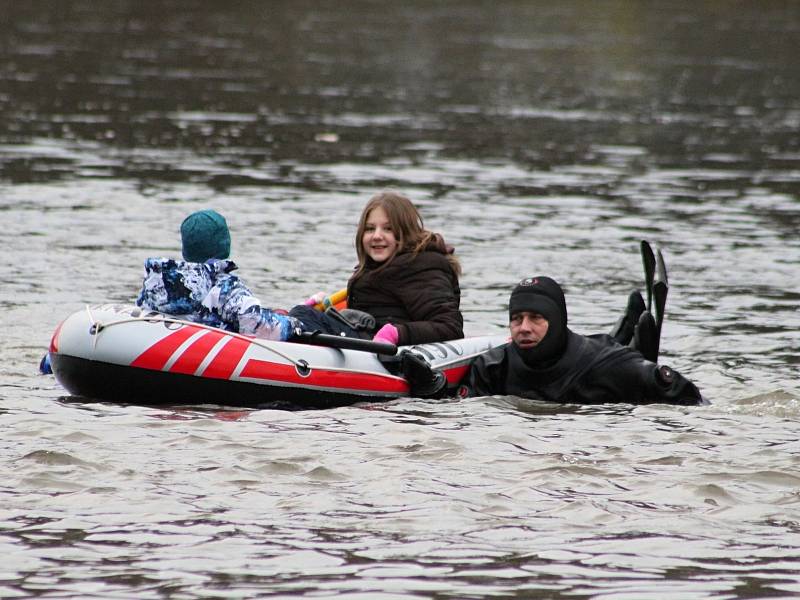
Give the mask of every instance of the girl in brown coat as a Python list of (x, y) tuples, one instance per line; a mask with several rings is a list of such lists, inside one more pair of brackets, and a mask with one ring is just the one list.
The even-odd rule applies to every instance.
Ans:
[[(458, 280), (461, 271), (459, 262), (440, 235), (427, 230), (417, 209), (408, 198), (396, 192), (387, 191), (374, 195), (363, 209), (355, 237), (358, 265), (348, 284), (348, 308), (366, 312), (375, 317), (376, 327), (366, 333), (375, 340), (404, 346), (463, 338), (463, 319), (460, 309), (460, 292)], [(312, 323), (323, 332), (363, 338), (364, 333), (349, 328), (325, 314), (303, 306), (293, 308), (290, 314), (302, 320), (306, 330)]]
[(408, 198), (396, 192), (383, 192), (373, 197), (365, 207), (360, 218), (355, 240), (359, 264), (348, 284), (348, 307), (370, 313), (376, 318), (378, 331), (374, 339), (402, 345), (444, 341), (463, 337), (463, 318), (460, 311), (460, 292), (458, 278), (461, 272), (460, 265), (451, 247), (446, 246), (442, 237), (424, 228), (423, 220), (416, 208)]

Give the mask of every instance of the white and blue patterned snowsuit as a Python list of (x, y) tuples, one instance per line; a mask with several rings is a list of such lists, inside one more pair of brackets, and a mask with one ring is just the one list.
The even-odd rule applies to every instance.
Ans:
[(264, 339), (283, 341), (289, 339), (296, 328), (301, 327), (300, 321), (292, 317), (283, 315), (261, 306), (260, 302), (236, 275), (230, 273), (238, 268), (232, 260), (211, 259), (202, 264), (165, 258), (147, 258), (144, 265), (145, 272), (142, 289), (136, 302), (138, 306), (172, 315), (190, 321)]

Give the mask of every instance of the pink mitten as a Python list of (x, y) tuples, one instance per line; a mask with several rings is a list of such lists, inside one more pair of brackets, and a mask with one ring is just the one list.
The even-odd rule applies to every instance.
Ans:
[(372, 341), (378, 342), (382, 342), (396, 345), (399, 339), (399, 333), (396, 327), (391, 324), (385, 324), (374, 336)]
[(320, 291), (315, 294), (307, 299), (304, 304), (308, 306), (314, 306), (320, 303), (324, 300), (326, 296), (325, 292)]

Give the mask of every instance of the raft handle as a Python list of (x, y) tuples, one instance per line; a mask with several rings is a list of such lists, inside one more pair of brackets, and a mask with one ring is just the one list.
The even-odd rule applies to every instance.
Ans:
[(311, 373), (311, 369), (308, 363), (305, 359), (300, 359), (295, 362), (295, 367), (298, 374), (302, 377), (308, 377)]

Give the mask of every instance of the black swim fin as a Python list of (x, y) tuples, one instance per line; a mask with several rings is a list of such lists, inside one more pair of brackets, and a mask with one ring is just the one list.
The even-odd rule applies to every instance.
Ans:
[(657, 248), (656, 257), (656, 268), (653, 286), (653, 293), (655, 312), (656, 336), (656, 356), (660, 345), (660, 338), (665, 315), (665, 307), (668, 291), (668, 279), (666, 267), (661, 250)]
[(652, 313), (653, 293), (653, 285), (656, 269), (656, 258), (651, 246), (648, 241), (642, 240), (640, 244), (640, 248), (645, 276), (645, 285), (647, 297), (647, 310)]
[(628, 345), (631, 341), (633, 337), (635, 328), (641, 315), (646, 309), (645, 303), (639, 290), (634, 290), (629, 296), (627, 306), (625, 312), (612, 329), (610, 335), (619, 343), (623, 345)]
[(658, 340), (655, 320), (649, 311), (644, 311), (641, 315), (634, 331), (633, 339), (630, 346), (641, 353), (644, 358), (652, 362), (657, 362), (658, 356)]

